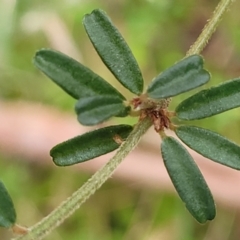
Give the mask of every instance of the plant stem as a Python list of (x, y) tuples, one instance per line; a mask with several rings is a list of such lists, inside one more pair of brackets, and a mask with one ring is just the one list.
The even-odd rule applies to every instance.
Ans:
[(107, 179), (110, 178), (114, 171), (117, 167), (123, 160), (135, 147), (138, 143), (142, 136), (148, 129), (152, 125), (151, 121), (147, 118), (145, 118), (136, 125), (125, 142), (123, 142), (116, 154), (99, 170), (79, 189), (74, 193), (46, 217), (42, 219), (39, 223), (30, 228), (27, 234), (16, 238), (18, 240), (38, 240), (42, 239), (63, 222), (67, 218), (75, 212), (91, 195), (95, 193), (96, 190), (100, 188)]
[(212, 16), (205, 26), (204, 27), (201, 33), (198, 38), (195, 42), (190, 48), (187, 53), (186, 56), (189, 56), (193, 54), (197, 54), (201, 53), (205, 46), (206, 46), (212, 35), (215, 31), (222, 18), (223, 14), (226, 12), (230, 5), (230, 4), (234, 2), (234, 0), (221, 0), (217, 7), (215, 9)]
[[(63, 202), (52, 212), (48, 216), (44, 218), (38, 223), (32, 227), (28, 229), (28, 234), (15, 238), (15, 240), (40, 240), (42, 239), (58, 226), (67, 218), (75, 212), (90, 196), (94, 194), (96, 190), (100, 188), (107, 179), (110, 178), (113, 173), (118, 166), (129, 153), (133, 150), (140, 140), (142, 136), (148, 129), (152, 124), (149, 119), (145, 119), (137, 124), (127, 139), (120, 147), (116, 154), (110, 159), (108, 163), (99, 170), (80, 188), (67, 199)], [(218, 5), (215, 10), (212, 17), (206, 25), (195, 43), (190, 48), (186, 55), (199, 54), (204, 48), (208, 42), (220, 21), (223, 14), (234, 0), (222, 0)]]

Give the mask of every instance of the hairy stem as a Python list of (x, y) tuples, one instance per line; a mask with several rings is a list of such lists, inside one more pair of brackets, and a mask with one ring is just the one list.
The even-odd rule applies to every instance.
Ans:
[(223, 15), (228, 9), (232, 2), (233, 4), (234, 0), (221, 0), (217, 7), (215, 9), (212, 16), (205, 26), (204, 27), (201, 33), (198, 38), (195, 42), (190, 48), (187, 53), (186, 56), (189, 56), (193, 54), (197, 54), (201, 53), (205, 46), (206, 46), (212, 35), (215, 31), (221, 20)]
[(125, 142), (123, 142), (116, 154), (108, 162), (89, 179), (86, 183), (71, 196), (67, 199), (52, 212), (48, 216), (44, 218), (38, 223), (29, 229), (29, 232), (25, 235), (21, 236), (15, 239), (22, 240), (38, 240), (42, 239), (63, 222), (67, 218), (75, 212), (91, 195), (95, 193), (96, 190), (100, 188), (107, 179), (110, 178), (114, 171), (117, 167), (123, 160), (134, 148), (138, 143), (142, 136), (148, 129), (151, 125), (151, 121), (147, 118), (145, 118), (136, 125)]
[[(149, 119), (145, 119), (137, 124), (132, 132), (127, 139), (121, 146), (115, 155), (115, 156), (110, 159), (108, 163), (99, 170), (81, 187), (71, 196), (63, 202), (52, 212), (48, 216), (44, 218), (38, 223), (29, 229), (28, 234), (15, 238), (15, 240), (40, 240), (42, 239), (58, 226), (67, 218), (75, 212), (90, 196), (94, 194), (96, 190), (100, 188), (107, 179), (110, 178), (113, 173), (118, 166), (129, 153), (133, 150), (140, 140), (142, 136), (148, 129), (151, 125), (151, 121)], [(223, 14), (234, 0), (222, 0), (217, 7), (214, 12), (212, 17), (206, 25), (195, 43), (190, 48), (186, 55), (199, 54), (204, 48), (208, 42), (220, 21)]]

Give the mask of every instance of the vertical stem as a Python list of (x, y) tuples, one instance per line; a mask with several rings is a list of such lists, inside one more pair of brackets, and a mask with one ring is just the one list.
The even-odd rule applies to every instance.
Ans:
[(226, 12), (230, 5), (230, 4), (234, 2), (234, 0), (221, 0), (220, 2), (213, 13), (212, 17), (210, 19), (205, 26), (202, 31), (195, 43), (191, 46), (186, 55), (187, 56), (194, 54), (199, 54), (204, 48), (206, 46), (212, 35), (215, 31), (222, 18), (223, 14)]

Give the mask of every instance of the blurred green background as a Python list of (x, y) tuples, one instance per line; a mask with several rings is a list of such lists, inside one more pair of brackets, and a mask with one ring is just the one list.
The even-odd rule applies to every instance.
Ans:
[[(96, 8), (101, 8), (106, 11), (125, 38), (139, 63), (147, 83), (160, 72), (182, 58), (190, 46), (194, 42), (219, 1), (165, 0), (69, 0), (57, 1), (1, 0), (0, 8), (0, 101), (14, 101), (23, 100), (50, 105), (67, 112), (73, 112), (74, 101), (53, 83), (36, 70), (32, 64), (32, 58), (37, 50), (43, 48), (54, 48), (66, 53), (77, 59), (111, 82), (115, 86), (122, 89), (99, 59), (85, 33), (81, 22), (84, 15)], [(173, 194), (145, 189), (138, 190), (129, 188), (127, 184), (113, 181), (109, 181), (94, 196), (85, 203), (81, 209), (49, 236), (45, 239), (52, 240), (77, 240), (81, 239), (92, 240), (100, 239), (109, 240), (155, 240), (159, 239), (170, 240), (215, 240), (240, 239), (240, 233), (239, 229), (240, 219), (239, 215), (232, 211), (218, 206), (218, 214), (216, 220), (205, 225), (200, 225), (190, 216), (177, 196)], [(54, 171), (47, 167), (30, 164), (23, 160), (19, 161), (0, 153), (0, 176), (9, 190), (14, 200), (18, 214), (18, 222), (27, 225), (32, 225), (44, 216), (87, 180), (90, 175), (67, 169)], [(225, 16), (216, 33), (203, 53), (206, 67), (213, 76), (209, 86), (240, 75), (240, 16), (239, 12), (240, 2), (238, 1)], [(240, 113), (237, 109), (199, 122), (195, 124), (217, 131), (240, 144)], [(8, 240), (11, 234), (7, 230), (0, 229), (0, 240)], [(172, 107), (190, 94), (188, 93), (175, 98), (172, 103)], [(68, 188), (61, 188), (67, 184)]]

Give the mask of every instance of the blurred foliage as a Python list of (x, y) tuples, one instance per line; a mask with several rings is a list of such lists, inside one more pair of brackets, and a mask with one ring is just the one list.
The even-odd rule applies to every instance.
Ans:
[[(85, 33), (81, 23), (83, 15), (98, 7), (105, 10), (122, 33), (140, 64), (146, 83), (160, 72), (182, 58), (190, 46), (196, 39), (218, 2), (205, 0), (198, 1), (184, 0), (177, 1), (171, 0), (115, 0), (64, 0), (60, 2), (56, 0), (47, 1), (9, 0), (2, 0), (0, 4), (0, 100), (13, 101), (24, 100), (52, 105), (65, 111), (73, 111), (73, 100), (32, 66), (32, 58), (37, 50), (43, 48), (53, 48), (63, 52), (77, 59), (101, 75), (119, 89), (123, 89), (105, 67), (95, 52)], [(134, 190), (125, 184), (109, 181), (78, 212), (46, 239), (52, 240), (67, 239), (73, 240), (82, 239), (92, 240), (99, 239), (128, 240), (132, 239), (201, 240), (214, 240), (239, 239), (239, 222), (234, 213), (229, 210), (218, 208), (218, 215), (215, 221), (203, 226), (197, 224), (183, 207), (181, 202), (175, 195), (147, 190)], [(79, 173), (70, 168), (50, 168), (1, 157), (0, 162), (0, 175), (15, 202), (18, 214), (18, 222), (30, 226), (39, 220), (82, 184), (90, 175)], [(203, 53), (206, 67), (213, 75), (208, 87), (223, 81), (240, 75), (240, 17), (239, 13), (240, 3), (236, 1), (230, 11), (226, 15), (216, 33)], [(194, 124), (217, 131), (240, 144), (240, 126), (239, 109), (236, 109), (205, 120), (193, 122)], [(171, 106), (176, 106), (179, 101), (185, 99), (189, 93), (174, 98)], [(0, 236), (1, 240), (9, 239), (10, 232), (0, 229)], [(130, 93), (125, 94), (131, 98)]]

